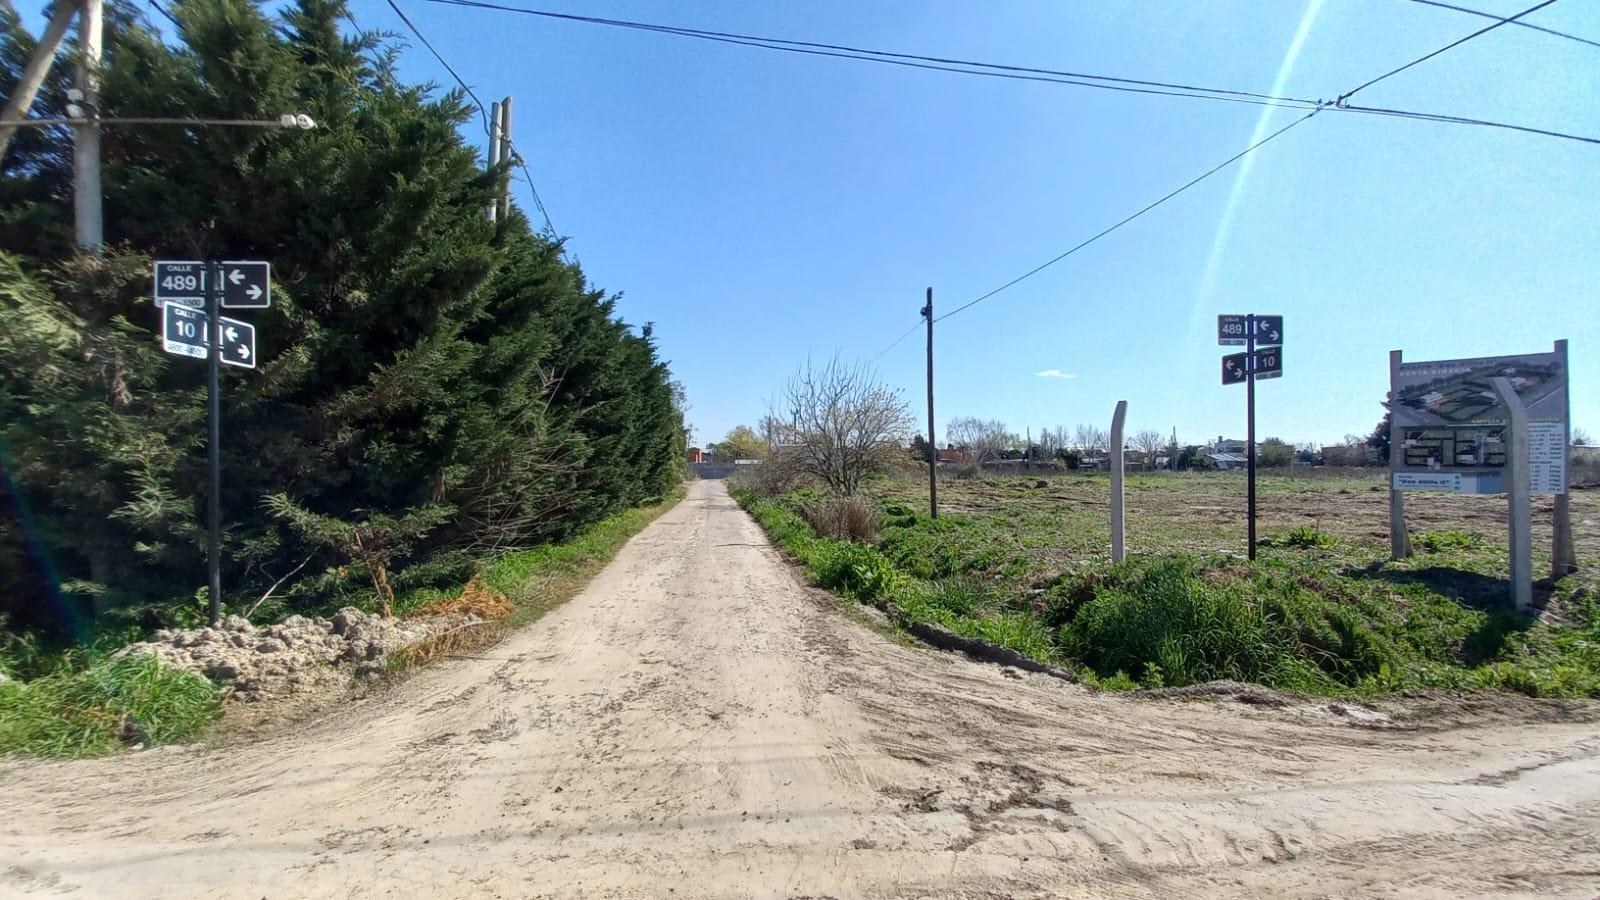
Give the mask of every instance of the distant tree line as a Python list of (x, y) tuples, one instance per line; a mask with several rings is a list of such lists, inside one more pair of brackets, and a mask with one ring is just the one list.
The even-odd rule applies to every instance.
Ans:
[[(458, 131), (480, 121), (461, 94), (402, 83), (396, 72), (397, 46), (375, 33), (350, 33), (340, 0), (299, 0), (276, 14), (247, 0), (186, 0), (170, 7), (179, 24), (163, 38), (136, 5), (114, 1), (107, 6), (102, 115), (276, 119), (281, 112), (308, 112), (317, 130), (110, 125), (103, 130), (106, 250), (100, 259), (74, 251), (70, 135), (64, 127), (19, 130), (0, 171), (0, 615), (12, 628), (79, 636), (100, 627), (165, 625), (193, 615), (205, 581), (205, 365), (161, 352), (151, 300), (151, 259), (260, 258), (273, 263), (273, 308), (242, 314), (257, 326), (260, 369), (223, 371), (224, 600), (238, 610), (293, 572), (267, 610), (307, 609), (462, 578), (481, 557), (559, 539), (608, 514), (665, 495), (682, 476), (684, 454), (683, 402), (648, 326), (632, 328), (617, 317), (614, 298), (594, 286), (553, 235), (536, 233), (519, 210), (491, 224), (484, 213), (507, 171), (487, 171)], [(14, 85), (34, 45), (9, 4), (0, 6), (0, 91)], [(35, 116), (62, 116), (73, 65), (59, 60), (40, 95)], [(539, 105), (568, 99), (521, 97), (526, 121), (537, 121)]]

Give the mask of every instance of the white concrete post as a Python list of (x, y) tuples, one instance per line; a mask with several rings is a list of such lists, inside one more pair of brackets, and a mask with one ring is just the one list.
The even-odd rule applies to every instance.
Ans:
[(1120, 563), (1125, 557), (1124, 478), (1124, 426), (1127, 401), (1117, 401), (1110, 432), (1109, 462), (1111, 478), (1111, 526), (1112, 558), (1114, 563)]
[(1508, 378), (1496, 377), (1491, 381), (1496, 394), (1509, 413), (1507, 463), (1503, 475), (1509, 508), (1510, 568), (1511, 596), (1516, 608), (1524, 613), (1532, 611), (1532, 558), (1528, 421), (1526, 409)]

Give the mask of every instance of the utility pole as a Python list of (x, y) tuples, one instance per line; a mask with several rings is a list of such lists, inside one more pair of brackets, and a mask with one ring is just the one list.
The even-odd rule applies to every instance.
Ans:
[[(501, 134), (501, 104), (496, 101), (491, 103), (489, 145), (487, 151), (489, 172), (494, 172), (500, 162)], [(498, 188), (499, 180), (497, 175), (497, 189), (487, 209), (488, 222), (493, 223), (497, 221), (499, 205), (499, 192)]]
[(506, 167), (506, 173), (501, 179), (500, 214), (501, 218), (509, 218), (510, 211), (509, 170), (514, 163), (512, 141), (512, 97), (507, 96), (500, 103), (501, 126), (500, 131), (500, 160)]
[[(58, 5), (35, 50), (22, 72), (18, 83), (0, 111), (0, 120), (11, 121), (26, 119), (39, 89), (52, 64), (77, 7), (72, 2), (63, 2)], [(10, 140), (18, 126), (0, 126), (0, 161), (3, 161)]]
[(926, 296), (926, 306), (920, 311), (926, 320), (927, 336), (927, 365), (928, 447), (928, 461), (930, 504), (930, 518), (937, 519), (938, 513), (936, 472), (938, 453), (935, 436), (934, 401), (933, 293), (932, 288), (928, 286)]
[(85, 121), (74, 126), (74, 200), (77, 240), (79, 246), (98, 256), (103, 244), (102, 196), (99, 118), (98, 77), (102, 54), (103, 22), (102, 0), (82, 0), (82, 13), (79, 23), (82, 59), (77, 79)]

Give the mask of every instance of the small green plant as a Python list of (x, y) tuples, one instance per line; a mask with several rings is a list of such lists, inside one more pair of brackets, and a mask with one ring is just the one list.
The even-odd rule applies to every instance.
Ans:
[(1335, 542), (1332, 537), (1323, 533), (1317, 525), (1306, 526), (1302, 525), (1291, 529), (1275, 542), (1281, 546), (1288, 547), (1322, 549), (1332, 548)]
[(1458, 530), (1427, 531), (1417, 537), (1413, 543), (1417, 548), (1427, 552), (1444, 552), (1460, 550), (1473, 550), (1482, 546), (1483, 540), (1480, 536), (1472, 533)]

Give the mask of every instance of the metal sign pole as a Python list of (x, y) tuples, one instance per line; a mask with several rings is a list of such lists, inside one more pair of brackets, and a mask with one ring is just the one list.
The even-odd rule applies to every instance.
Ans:
[(1247, 372), (1246, 377), (1247, 399), (1247, 537), (1248, 541), (1247, 556), (1249, 560), (1256, 560), (1256, 471), (1255, 442), (1256, 318), (1255, 314), (1247, 314), (1245, 318), (1246, 326), (1246, 352)]
[(206, 325), (208, 342), (207, 354), (208, 454), (209, 487), (208, 494), (208, 525), (209, 608), (210, 623), (214, 628), (221, 623), (220, 538), (220, 394), (219, 385), (221, 333), (220, 310), (223, 287), (222, 268), (216, 261), (207, 261), (205, 289), (208, 318)]

